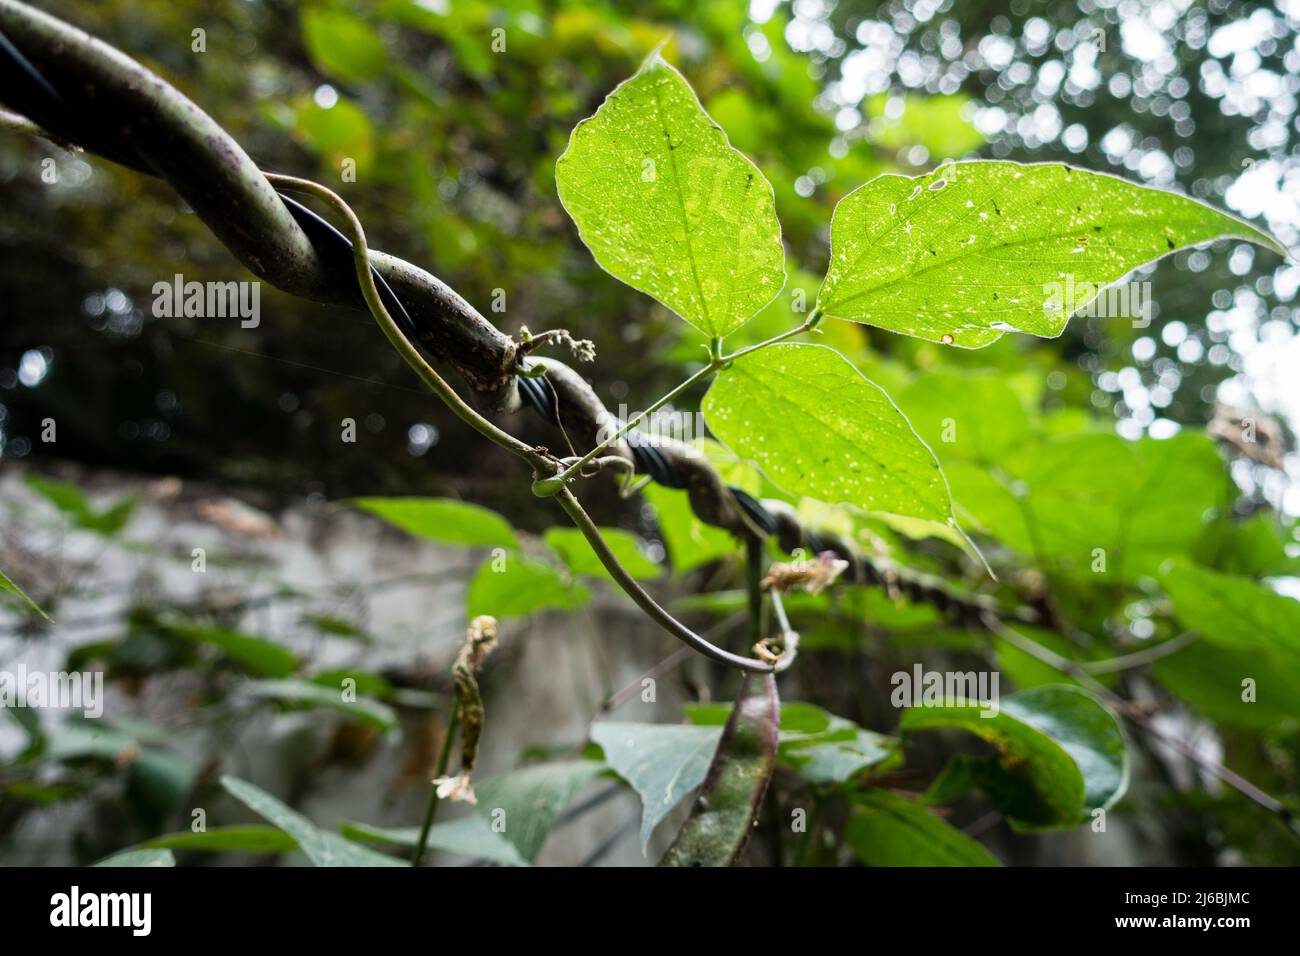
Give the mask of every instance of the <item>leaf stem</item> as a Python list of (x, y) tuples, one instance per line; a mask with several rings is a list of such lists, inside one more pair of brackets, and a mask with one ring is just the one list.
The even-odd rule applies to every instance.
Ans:
[[(455, 691), (452, 697), (445, 737), (434, 774), (435, 781), (446, 774), (459, 720), (460, 702), (459, 692)], [(411, 867), (419, 866), (426, 852), (428, 837), (436, 815), (439, 800), (436, 783), (432, 783), (421, 829), (411, 861)]]
[(309, 194), (331, 205), (347, 222), (350, 229), (357, 274), (362, 293), (373, 316), (392, 346), (440, 399), (461, 419), (489, 440), (520, 457), (542, 474), (553, 474), (554, 464), (550, 458), (491, 423), (465, 402), (429, 364), (399, 329), (384, 305), (376, 287), (363, 227), (356, 215), (345, 201), (330, 189), (312, 181), (280, 174), (266, 173), (266, 178), (272, 185)]
[(716, 661), (748, 672), (769, 673), (774, 669), (771, 665), (757, 659), (742, 657), (718, 647), (688, 628), (657, 603), (626, 570), (612, 551), (595, 524), (569, 489), (565, 486), (555, 496), (586, 539), (605, 568), (619, 585), (643, 611), (670, 633), (702, 654)]
[(623, 439), (627, 434), (650, 415), (720, 367), (720, 362), (716, 359), (712, 359), (709, 363), (626, 422), (613, 434), (584, 455), (569, 464), (554, 477), (554, 485), (558, 492), (558, 485), (568, 482), (580, 472), (587, 464)]
[(740, 357), (792, 338), (805, 332), (815, 329), (821, 317), (821, 312), (815, 309), (806, 321), (798, 326), (783, 333), (759, 343), (739, 349), (735, 352), (721, 357), (720, 362), (729, 363)]
[(626, 422), (613, 434), (577, 460), (570, 463), (551, 480), (547, 481), (540, 490), (548, 494), (553, 494), (579, 474), (590, 461), (603, 453), (620, 441), (651, 414), (684, 392), (698, 382), (737, 358), (793, 337), (815, 328), (821, 316), (820, 311), (815, 310), (804, 323), (777, 336), (727, 355), (721, 354), (721, 339), (715, 338), (710, 341), (710, 358), (707, 364)]

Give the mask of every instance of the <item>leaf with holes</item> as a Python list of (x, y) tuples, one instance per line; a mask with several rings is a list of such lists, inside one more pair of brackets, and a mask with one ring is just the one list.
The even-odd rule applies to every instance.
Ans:
[(657, 299), (707, 336), (723, 336), (745, 323), (780, 292), (785, 282), (784, 254), (772, 187), (753, 163), (730, 145), (723, 130), (706, 114), (686, 79), (655, 52), (635, 75), (614, 90), (594, 115), (577, 126), (555, 169), (559, 196), (597, 262), (615, 277)]
[(737, 455), (755, 461), (777, 485), (789, 492), (831, 503), (846, 503), (862, 508), (953, 524), (948, 487), (937, 460), (887, 395), (835, 350), (816, 345), (779, 344), (744, 355), (717, 376), (701, 406), (710, 430)]
[[(1137, 268), (1178, 250), (1220, 238), (1245, 239), (1286, 256), (1286, 251), (1274, 238), (1227, 214), (1190, 198), (1065, 165), (975, 161), (949, 164), (923, 176), (882, 175), (841, 199), (832, 217), (830, 265), (816, 305), (827, 316), (855, 321), (934, 341), (972, 348), (988, 345), (1009, 330), (1053, 338), (1061, 334), (1071, 314), (1089, 306), (1103, 288)], [(1131, 296), (1124, 310), (1105, 299), (1106, 314), (1140, 318)]]

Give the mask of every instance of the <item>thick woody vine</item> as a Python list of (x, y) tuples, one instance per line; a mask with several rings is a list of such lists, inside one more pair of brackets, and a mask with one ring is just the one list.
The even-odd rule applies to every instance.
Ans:
[[(0, 98), (18, 114), (0, 113), (0, 124), (27, 135), (40, 135), (65, 148), (80, 147), (171, 184), (224, 244), (256, 275), (292, 295), (369, 310), (392, 347), (458, 419), (529, 466), (534, 494), (556, 499), (618, 586), (665, 631), (708, 658), (748, 673), (770, 675), (791, 665), (799, 639), (786, 614), (781, 595), (792, 588), (818, 591), (841, 579), (935, 605), (963, 624), (986, 629), (1065, 673), (1090, 675), (1005, 625), (1005, 620), (1057, 626), (1048, 603), (1038, 600), (1010, 608), (984, 595), (956, 594), (942, 582), (876, 556), (868, 556), (836, 534), (806, 527), (787, 504), (755, 500), (739, 489), (728, 487), (705, 457), (684, 442), (638, 440), (636, 428), (646, 416), (745, 357), (817, 330), (825, 311), (816, 306), (804, 322), (766, 341), (728, 353), (719, 334), (709, 338), (707, 364), (626, 423), (613, 418), (583, 378), (562, 362), (535, 354), (543, 345), (566, 344), (580, 361), (592, 360), (593, 348), (558, 329), (510, 340), (436, 277), (411, 264), (369, 249), (361, 222), (342, 198), (317, 182), (261, 171), (225, 131), (174, 88), (109, 46), (15, 0), (0, 0)], [(637, 474), (685, 491), (697, 518), (731, 533), (747, 545), (752, 620), (765, 593), (777, 619), (775, 635), (751, 630), (755, 657), (740, 656), (717, 646), (668, 613), (624, 568), (574, 493), (578, 480), (606, 471), (620, 475), (629, 487)], [(482, 715), (473, 676), (495, 636), (495, 624), (478, 621), (459, 660), (451, 720), (465, 723), (462, 773), (446, 777), (452, 726), (438, 766), (443, 796), (472, 795), (469, 774)], [(577, 446), (567, 458), (504, 431), (487, 417), (526, 406), (557, 427)], [(1277, 800), (1193, 750), (1186, 753), (1268, 811), (1288, 820), (1287, 811)], [(763, 544), (770, 537), (787, 553), (812, 552), (811, 560), (762, 568)], [(286, 194), (303, 193), (327, 205), (345, 226), (342, 233)], [(474, 404), (464, 400), (431, 363), (449, 365), (473, 391)], [(1156, 732), (1140, 711), (1101, 688), (1116, 709), (1150, 733)], [(439, 794), (431, 800), (414, 862), (419, 862)], [(945, 330), (933, 339), (952, 345), (955, 335)]]

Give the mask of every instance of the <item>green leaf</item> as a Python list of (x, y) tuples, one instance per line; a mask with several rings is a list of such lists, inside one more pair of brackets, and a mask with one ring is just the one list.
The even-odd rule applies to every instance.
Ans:
[(1185, 627), (1197, 631), (1208, 641), (1231, 649), (1274, 648), (1300, 656), (1300, 602), (1249, 579), (1212, 571), (1180, 560), (1164, 570), (1159, 579), (1173, 601), (1175, 614)]
[(161, 835), (139, 844), (143, 848), (152, 848), (217, 852), (284, 853), (298, 849), (298, 843), (292, 836), (277, 827), (262, 825), (213, 827), (201, 832), (183, 831)]
[(167, 624), (168, 631), (190, 642), (206, 644), (216, 648), (233, 663), (250, 672), (266, 677), (277, 678), (286, 677), (298, 668), (298, 659), (291, 651), (266, 639), (223, 628), (177, 623)]
[(854, 191), (839, 202), (832, 219), (830, 266), (816, 304), (827, 316), (857, 321), (905, 334), (972, 348), (987, 345), (1009, 330), (1055, 338), (1063, 331), (1071, 312), (1086, 306), (1101, 289), (1139, 267), (1181, 249), (1222, 237), (1238, 238), (1287, 254), (1273, 238), (1239, 220), (1193, 199), (1065, 165), (978, 161), (949, 164), (923, 176), (882, 175)]
[[(427, 839), (428, 848), (508, 866), (529, 866), (529, 862), (522, 857), (514, 845), (493, 830), (488, 821), (478, 814), (472, 814), (456, 820), (436, 823), (430, 828)], [(399, 828), (384, 828), (360, 823), (344, 822), (341, 826), (342, 833), (351, 840), (367, 840), (387, 845), (415, 848), (418, 844), (419, 827)]]
[(30, 610), (48, 622), (51, 621), (50, 617), (21, 589), (2, 571), (0, 571), (0, 593), (6, 593), (14, 595)]
[(169, 849), (128, 849), (112, 855), (92, 865), (96, 867), (129, 867), (133, 868), (152, 867), (175, 867), (175, 858)]
[(395, 729), (398, 721), (395, 711), (384, 703), (358, 696), (354, 701), (344, 700), (342, 686), (325, 686), (313, 681), (290, 680), (261, 680), (249, 681), (241, 685), (241, 689), (252, 696), (287, 703), (332, 709), (385, 732)]
[(1129, 771), (1127, 746), (1119, 721), (1092, 695), (1079, 688), (1068, 686), (1044, 686), (1019, 693), (1003, 700), (1002, 711), (1037, 729), (1053, 739), (1073, 758), (1083, 777), (1085, 786), (1084, 805), (1085, 818), (1094, 809), (1110, 809), (1127, 790)]
[(734, 866), (739, 860), (751, 833), (775, 768), (780, 717), (780, 705), (774, 676), (770, 673), (759, 676), (746, 674), (741, 681), (735, 706), (722, 733), (703, 785), (692, 812), (661, 861), (661, 867)]
[(581, 585), (571, 581), (554, 567), (513, 553), (499, 563), (497, 558), (490, 559), (482, 565), (470, 584), (468, 599), (468, 616), (491, 615), (500, 619), (515, 616), (523, 616), (545, 608), (570, 610), (583, 606), (590, 598), (590, 593)]
[(635, 75), (614, 90), (594, 115), (577, 126), (555, 169), (559, 196), (597, 262), (613, 276), (654, 297), (709, 337), (721, 337), (742, 325), (778, 294), (785, 282), (784, 252), (772, 188), (758, 168), (730, 145), (724, 132), (705, 112), (687, 81), (655, 52)]
[(590, 732), (591, 739), (602, 748), (607, 764), (634, 789), (641, 798), (643, 811), (640, 829), (641, 846), (644, 853), (656, 827), (684, 798), (703, 783), (721, 733), (721, 728), (682, 725), (601, 722), (593, 725)]
[(298, 105), (294, 114), (294, 133), (311, 147), (331, 169), (339, 169), (343, 160), (350, 159), (356, 163), (356, 172), (363, 175), (370, 170), (375, 151), (375, 139), (372, 125), (365, 111), (349, 99), (341, 98), (330, 107), (322, 107), (309, 98), (305, 98)]
[(998, 862), (983, 846), (942, 820), (920, 803), (886, 791), (870, 790), (855, 799), (855, 810), (845, 827), (844, 840), (857, 857), (870, 866), (886, 867), (909, 866), (998, 866)]
[[(574, 760), (526, 767), (476, 784), (478, 800), (477, 811), (493, 822), (499, 819), (504, 828), (501, 832), (514, 845), (525, 860), (532, 862), (540, 851), (557, 816), (587, 784), (607, 768), (602, 762), (591, 760)], [(497, 811), (503, 811), (503, 815), (493, 817)]]
[(357, 81), (370, 79), (384, 71), (388, 62), (388, 54), (382, 42), (372, 28), (363, 20), (343, 11), (334, 9), (307, 8), (303, 11), (301, 21), (304, 43), (311, 58), (322, 71), (333, 74), (341, 79)]
[(28, 475), (25, 482), (49, 501), (77, 527), (108, 537), (113, 537), (125, 527), (133, 513), (135, 505), (134, 498), (122, 499), (100, 511), (93, 509), (79, 488), (71, 483), (38, 475)]
[(959, 458), (996, 463), (1003, 454), (1017, 447), (1029, 433), (1029, 418), (1021, 401), (1000, 372), (969, 372), (941, 368), (927, 371), (917, 376), (903, 391), (896, 393), (898, 404), (922, 439), (943, 459)]
[(312, 822), (263, 790), (245, 781), (226, 775), (221, 778), (222, 787), (260, 816), (289, 834), (312, 863), (317, 866), (339, 867), (402, 866), (403, 862), (348, 841), (339, 835), (316, 827)]
[(374, 514), (408, 533), (440, 543), (476, 547), (492, 547), (517, 548), (518, 542), (509, 523), (497, 513), (481, 506), (453, 499), (409, 497), (368, 497), (351, 499), (349, 504)]
[(953, 523), (949, 491), (937, 460), (887, 395), (838, 353), (826, 347), (801, 344), (779, 344), (745, 355), (716, 377), (701, 406), (710, 430), (737, 455), (754, 460), (781, 489), (831, 503), (845, 503), (869, 510)]
[(1261, 647), (1240, 650), (1201, 641), (1156, 662), (1153, 668), (1155, 676), (1173, 695), (1206, 717), (1226, 727), (1249, 730), (1281, 738), (1293, 733), (1300, 724), (1296, 703), (1300, 698), (1300, 661), (1296, 656)]
[(970, 516), (974, 524), (1020, 552), (1054, 560), (1061, 568), (1092, 580), (1132, 581), (1155, 573), (1168, 558), (1187, 552), (1201, 533), (1207, 516), (1222, 499), (1227, 481), (1219, 453), (1206, 436), (1186, 431), (1170, 439), (1128, 441), (1114, 434), (1074, 434), (1031, 444), (1005, 455), (1000, 464), (1007, 474), (999, 479), (983, 466), (950, 461), (944, 466), (960, 511)]
[(1088, 819), (1092, 810), (1110, 808), (1124, 793), (1128, 780), (1128, 756), (1123, 734), (1116, 718), (1091, 695), (1077, 687), (1059, 685), (1040, 687), (1002, 699), (998, 714), (984, 717), (978, 707), (955, 705), (913, 707), (904, 713), (900, 726), (904, 730), (949, 727), (966, 730), (994, 744), (1000, 752), (996, 759), (967, 758), (960, 766), (1015, 826), (1022, 828), (1071, 827)]
[(1061, 745), (1041, 731), (1003, 709), (995, 715), (981, 716), (988, 712), (977, 706), (954, 703), (911, 707), (903, 713), (899, 729), (904, 732), (928, 729), (953, 728), (967, 731), (993, 744), (999, 751), (998, 763), (1003, 773), (981, 781), (993, 804), (1012, 821), (1030, 827), (1074, 826), (1084, 811), (1085, 785), (1082, 774), (1074, 760)]
[(737, 553), (739, 543), (727, 531), (704, 524), (692, 511), (686, 492), (652, 484), (645, 487), (642, 493), (654, 509), (658, 525), (666, 546), (674, 572), (680, 575), (698, 566)]
[[(572, 528), (549, 528), (544, 534), (545, 542), (564, 562), (574, 574), (611, 580), (608, 573), (581, 532)], [(640, 540), (631, 533), (616, 528), (600, 528), (601, 533), (608, 545), (625, 569), (637, 580), (652, 580), (661, 576), (664, 570), (644, 553)]]

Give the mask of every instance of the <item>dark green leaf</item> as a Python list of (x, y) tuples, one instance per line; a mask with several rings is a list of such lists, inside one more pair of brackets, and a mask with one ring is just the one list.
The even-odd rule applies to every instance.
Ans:
[(855, 799), (855, 811), (845, 827), (844, 841), (865, 864), (880, 867), (915, 866), (958, 866), (962, 867), (997, 866), (998, 862), (984, 847), (944, 821), (920, 803), (886, 791), (872, 790)]

